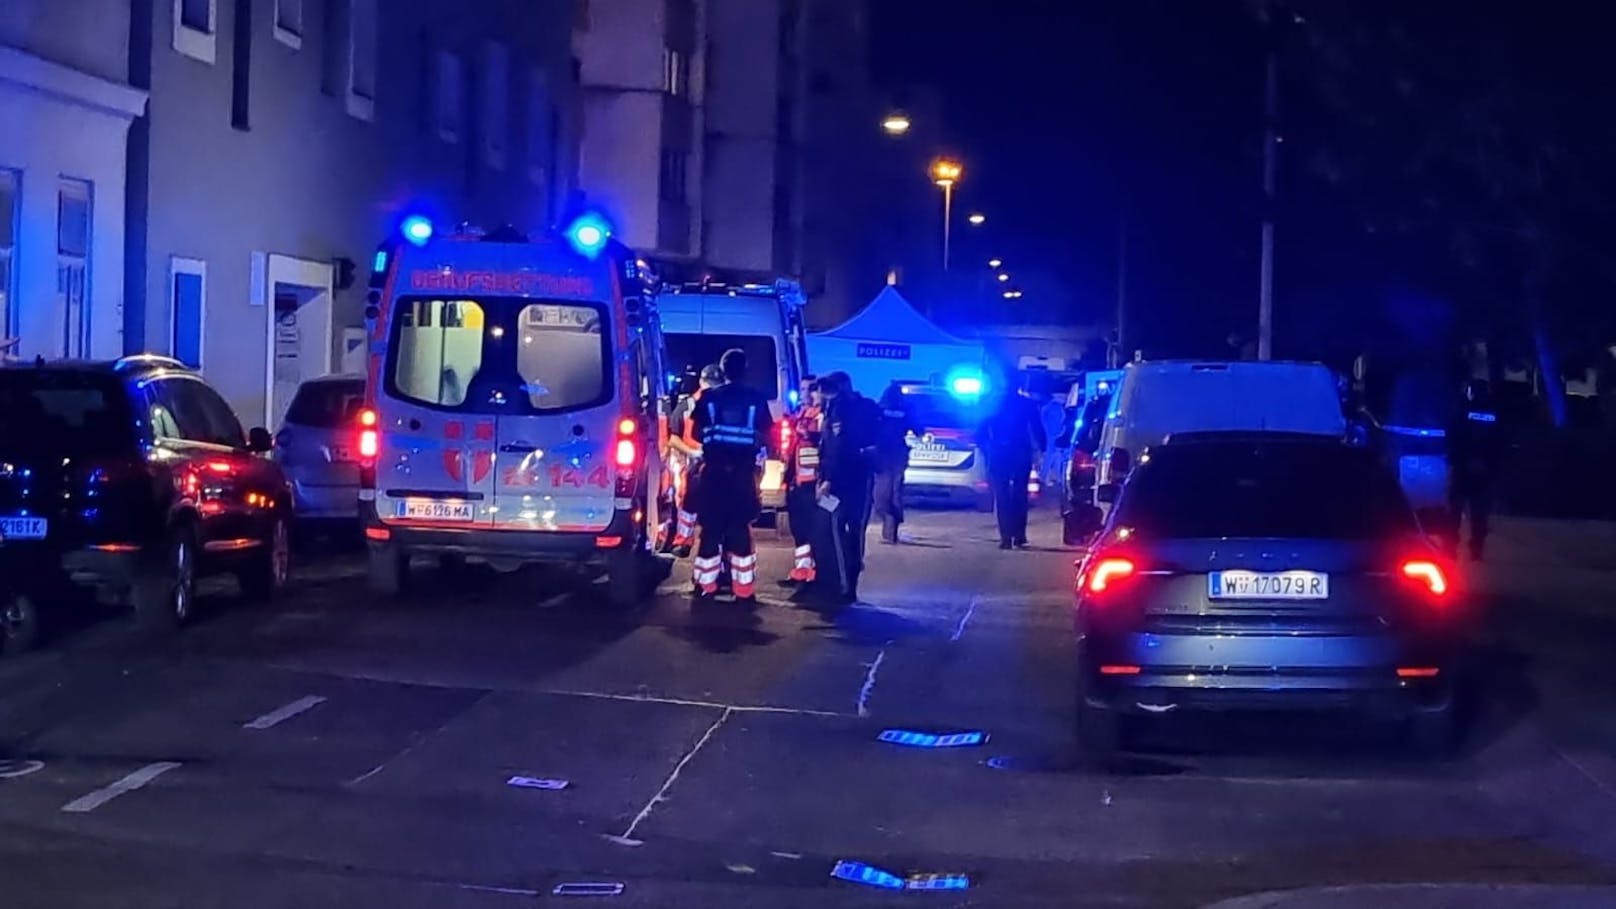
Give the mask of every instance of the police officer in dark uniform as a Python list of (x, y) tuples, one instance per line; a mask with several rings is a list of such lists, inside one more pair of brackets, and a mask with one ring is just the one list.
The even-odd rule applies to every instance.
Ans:
[(1476, 561), (1483, 559), (1496, 480), (1503, 447), (1499, 418), (1486, 382), (1474, 379), (1466, 384), (1464, 400), (1452, 418), (1447, 432), (1449, 475), (1449, 502), (1453, 549), (1457, 551), (1462, 523), (1467, 513), (1469, 518), (1469, 554)]
[(833, 373), (820, 380), (825, 406), (820, 454), (821, 476), (816, 495), (829, 514), (827, 555), (835, 570), (820, 574), (820, 581), (829, 583), (832, 600), (844, 604), (858, 601), (857, 583), (864, 566), (864, 539), (870, 515), (872, 492), (872, 459), (881, 417), (878, 405), (853, 390), (850, 377), (844, 372)]
[(910, 449), (907, 437), (911, 434), (918, 435), (922, 433), (911, 404), (898, 382), (891, 382), (880, 399), (881, 416), (874, 450), (874, 492), (873, 513), (882, 519), (882, 542), (895, 545), (899, 540), (898, 529), (903, 521), (903, 482), (908, 463)]
[(757, 472), (758, 457), (773, 427), (768, 401), (761, 392), (744, 384), (747, 364), (745, 353), (732, 348), (719, 359), (725, 383), (703, 391), (691, 418), (691, 428), (702, 449), (699, 485), (695, 489), (699, 544), (693, 564), (694, 593), (699, 599), (715, 596), (724, 555), (728, 557), (732, 589), (738, 602), (755, 602), (757, 559), (750, 530), (761, 509)]
[(1027, 530), (1029, 505), (1027, 488), (1034, 459), (1046, 448), (1047, 440), (1037, 406), (1022, 389), (1004, 396), (979, 432), (979, 442), (986, 458), (997, 518), (1001, 549), (1028, 547)]

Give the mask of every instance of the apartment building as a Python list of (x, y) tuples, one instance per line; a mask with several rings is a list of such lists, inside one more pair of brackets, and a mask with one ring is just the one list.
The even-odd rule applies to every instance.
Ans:
[(512, 224), (534, 229), (551, 225), (573, 185), (576, 84), (569, 43), (574, 0), (133, 0), (130, 81), (150, 94), (148, 115), (135, 123), (130, 139), (129, 238), (125, 347), (166, 351), (201, 368), (248, 418), (276, 426), (298, 382), (328, 372), (353, 370), (362, 362), (361, 335), (364, 279), (374, 247), (407, 213), (424, 213), (442, 223)]
[(6, 0), (0, 4), (0, 341), (9, 353), (24, 356), (115, 356), (123, 352), (124, 212), (127, 138), (131, 123), (146, 110), (146, 93), (128, 85), (129, 0)]

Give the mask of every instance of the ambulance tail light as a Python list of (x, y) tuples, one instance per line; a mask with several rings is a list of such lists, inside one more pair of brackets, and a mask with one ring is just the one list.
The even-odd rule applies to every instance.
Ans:
[(620, 499), (631, 498), (637, 493), (637, 473), (642, 460), (641, 440), (637, 436), (639, 425), (635, 418), (623, 417), (616, 426), (616, 433), (613, 445), (613, 459), (616, 469), (615, 496)]
[(366, 407), (360, 410), (357, 416), (357, 421), (359, 428), (357, 447), (358, 453), (362, 461), (373, 463), (379, 454), (379, 417), (375, 409)]
[(793, 439), (793, 429), (789, 419), (782, 419), (776, 422), (777, 450), (782, 457), (791, 450)]

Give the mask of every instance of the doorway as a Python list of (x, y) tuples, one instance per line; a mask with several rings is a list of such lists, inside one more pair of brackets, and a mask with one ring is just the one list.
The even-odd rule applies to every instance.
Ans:
[(267, 322), (266, 425), (272, 429), (279, 427), (300, 383), (331, 373), (332, 339), (332, 268), (330, 264), (270, 254), (266, 271)]

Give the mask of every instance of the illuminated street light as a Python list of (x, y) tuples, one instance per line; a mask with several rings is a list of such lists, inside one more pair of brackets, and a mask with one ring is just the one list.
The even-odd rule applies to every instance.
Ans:
[(973, 226), (980, 226), (984, 224), (986, 220), (986, 216), (980, 212), (969, 214), (967, 221)]
[(1007, 290), (1002, 293), (1002, 298), (1009, 300), (1018, 299), (1022, 297), (1022, 292), (1018, 290)]
[(988, 264), (990, 268), (997, 269), (1003, 265), (1003, 261), (999, 258), (989, 259)]
[(912, 124), (908, 116), (898, 110), (886, 115), (881, 124), (882, 128), (888, 135), (896, 137), (904, 135), (910, 130)]
[(997, 280), (1002, 283), (1010, 281), (1010, 276), (1006, 273), (999, 273), (997, 276)]
[(951, 235), (952, 189), (963, 174), (963, 166), (958, 161), (945, 157), (939, 157), (932, 162), (930, 169), (930, 176), (934, 183), (943, 189), (944, 198), (943, 245), (943, 270), (948, 271)]

